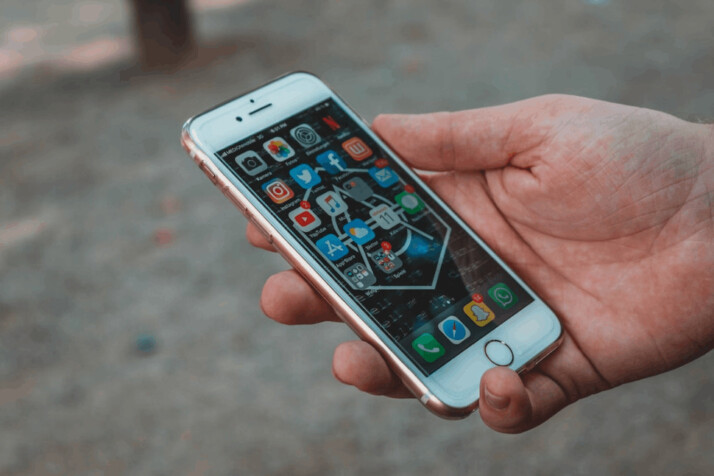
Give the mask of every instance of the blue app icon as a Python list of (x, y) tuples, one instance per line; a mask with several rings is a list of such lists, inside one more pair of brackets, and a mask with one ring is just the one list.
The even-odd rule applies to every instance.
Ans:
[(316, 157), (317, 162), (331, 175), (335, 175), (342, 172), (346, 170), (346, 164), (342, 158), (333, 150), (327, 150)]
[(391, 186), (399, 182), (399, 179), (396, 173), (389, 167), (380, 168), (376, 167), (373, 167), (368, 170), (369, 175), (382, 187), (386, 188)]
[(328, 234), (316, 242), (316, 245), (322, 254), (331, 261), (336, 261), (348, 254), (348, 248), (335, 234)]
[(459, 344), (469, 337), (471, 334), (469, 330), (459, 319), (454, 316), (450, 316), (442, 321), (438, 326), (440, 330), (448, 340), (454, 344)]
[(363, 245), (371, 240), (375, 238), (375, 233), (362, 219), (354, 219), (342, 227), (344, 231), (353, 241), (359, 245)]
[(312, 188), (321, 182), (321, 178), (313, 168), (306, 164), (302, 164), (295, 167), (289, 171), (290, 176), (295, 180), (298, 185), (305, 189)]

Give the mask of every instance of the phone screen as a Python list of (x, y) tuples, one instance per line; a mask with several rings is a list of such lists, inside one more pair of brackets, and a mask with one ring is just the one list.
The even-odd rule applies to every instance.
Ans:
[[(534, 300), (417, 182), (372, 139), (370, 135), (333, 100), (329, 98), (218, 152), (217, 156), (275, 215), (369, 315), (426, 376), (428, 376)], [(478, 207), (478, 203), (470, 201), (463, 206)]]

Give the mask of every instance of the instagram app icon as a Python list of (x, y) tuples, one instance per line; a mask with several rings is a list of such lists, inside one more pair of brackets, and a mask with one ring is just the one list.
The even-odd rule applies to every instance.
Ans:
[(273, 202), (277, 204), (281, 204), (294, 197), (294, 192), (289, 187), (289, 186), (279, 179), (274, 179), (263, 184), (262, 188)]

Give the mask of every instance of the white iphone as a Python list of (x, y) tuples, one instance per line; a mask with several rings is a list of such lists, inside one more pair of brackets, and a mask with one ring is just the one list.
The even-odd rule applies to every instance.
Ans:
[(530, 368), (559, 345), (562, 329), (553, 311), (409, 168), (334, 91), (310, 73), (292, 73), (186, 121), (181, 143), (201, 169), (333, 307), (337, 313), (360, 337), (375, 347), (418, 400), (437, 415), (447, 418), (462, 418), (477, 409), (480, 377), (492, 366), (507, 366), (519, 372)]

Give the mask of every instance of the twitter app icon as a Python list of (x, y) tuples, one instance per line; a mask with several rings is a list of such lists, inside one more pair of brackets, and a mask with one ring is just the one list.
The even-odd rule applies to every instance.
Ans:
[(313, 168), (306, 164), (302, 164), (291, 169), (289, 173), (296, 183), (304, 189), (309, 189), (321, 183), (321, 178)]

